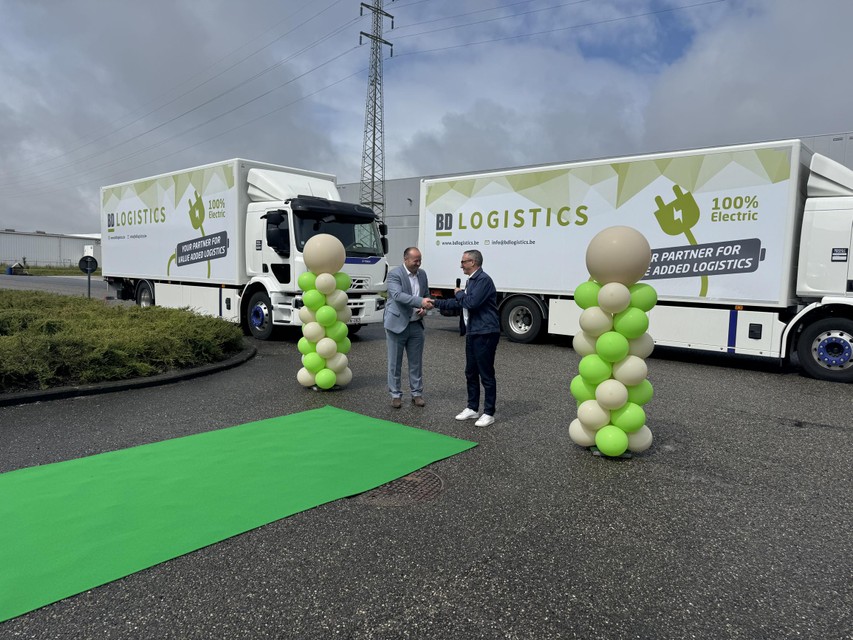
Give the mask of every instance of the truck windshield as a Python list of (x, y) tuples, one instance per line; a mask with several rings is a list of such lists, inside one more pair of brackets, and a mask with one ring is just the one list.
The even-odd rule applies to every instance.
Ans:
[(301, 212), (294, 212), (295, 228), (295, 237), (298, 250), (302, 252), (307, 241), (313, 236), (325, 233), (337, 237), (345, 247), (347, 256), (382, 256), (383, 254), (375, 223), (356, 218), (328, 216), (319, 219), (309, 216), (301, 215)]

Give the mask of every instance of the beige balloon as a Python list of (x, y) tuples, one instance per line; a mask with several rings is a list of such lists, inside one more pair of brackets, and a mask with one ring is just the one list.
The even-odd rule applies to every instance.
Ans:
[(325, 295), (327, 295), (336, 290), (336, 286), (337, 284), (333, 274), (329, 273), (321, 273), (316, 276), (315, 285), (316, 289)]
[(328, 359), (335, 355), (337, 352), (338, 345), (334, 340), (328, 337), (322, 337), (316, 344), (316, 351), (323, 359)]
[(598, 295), (598, 302), (601, 309), (606, 312), (611, 314), (615, 314), (625, 310), (630, 304), (631, 300), (629, 288), (618, 282), (610, 282), (602, 286)]
[(351, 369), (347, 367), (336, 375), (336, 384), (341, 387), (348, 385), (351, 381), (353, 376)]
[(338, 319), (345, 324), (347, 324), (351, 321), (352, 317), (352, 312), (350, 308), (345, 306), (345, 307), (337, 311), (337, 315)]
[(595, 353), (595, 346), (597, 338), (583, 331), (579, 331), (573, 338), (573, 348), (579, 355), (583, 356), (590, 355)]
[(316, 315), (312, 310), (305, 306), (304, 306), (299, 309), (299, 318), (303, 324), (307, 324), (316, 321)]
[(580, 404), (577, 411), (577, 417), (583, 425), (583, 426), (592, 431), (596, 431), (609, 423), (610, 419), (610, 412), (601, 407), (596, 400), (587, 400)]
[(348, 367), (348, 360), (347, 356), (341, 353), (336, 353), (327, 359), (326, 363), (326, 367), (338, 374)]
[(334, 308), (339, 311), (347, 306), (348, 298), (347, 294), (343, 291), (336, 289), (326, 296), (326, 304)]
[(297, 381), (302, 385), (306, 387), (312, 387), (315, 383), (315, 375), (303, 367), (298, 371), (297, 376)]
[(587, 429), (583, 425), (577, 417), (569, 424), (569, 435), (573, 442), (581, 446), (586, 447), (594, 446), (595, 442), (595, 432)]
[(625, 385), (620, 381), (613, 379), (602, 381), (596, 388), (595, 393), (595, 399), (602, 408), (610, 411), (618, 409), (624, 405), (628, 399), (628, 391)]
[(304, 337), (311, 342), (315, 343), (325, 337), (325, 331), (324, 327), (314, 320), (313, 322), (303, 325), (302, 332)]
[(633, 386), (639, 384), (646, 378), (648, 371), (647, 365), (643, 359), (633, 355), (628, 355), (627, 357), (613, 365), (613, 370), (612, 377), (627, 386)]
[(646, 358), (651, 355), (654, 349), (654, 341), (652, 337), (649, 333), (645, 333), (637, 338), (629, 340), (629, 355), (634, 355), (641, 358)]
[(579, 324), (583, 331), (596, 338), (606, 332), (611, 330), (613, 326), (613, 319), (611, 315), (607, 313), (599, 307), (596, 306), (585, 309), (581, 314), (579, 320)]
[(645, 425), (638, 430), (638, 431), (628, 434), (628, 449), (634, 453), (639, 453), (645, 451), (651, 446), (653, 439), (652, 431)]
[(586, 256), (586, 263), (589, 273), (595, 280), (603, 285), (607, 283), (616, 282), (629, 286), (640, 280), (645, 274), (651, 260), (651, 248), (645, 237), (638, 230), (625, 226), (615, 226), (604, 229), (594, 236), (587, 247)]
[(319, 234), (310, 238), (305, 244), (303, 251), (305, 263), (309, 270), (318, 275), (323, 273), (334, 274), (341, 270), (345, 262), (346, 254), (343, 244), (335, 237), (329, 234)]

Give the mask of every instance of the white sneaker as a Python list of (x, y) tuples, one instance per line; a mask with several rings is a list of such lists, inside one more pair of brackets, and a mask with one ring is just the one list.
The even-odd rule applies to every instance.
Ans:
[(495, 418), (492, 416), (484, 413), (475, 423), (475, 427), (484, 427), (492, 425), (495, 421)]
[(476, 418), (479, 416), (478, 412), (469, 408), (465, 408), (464, 410), (455, 417), (455, 419), (461, 421)]

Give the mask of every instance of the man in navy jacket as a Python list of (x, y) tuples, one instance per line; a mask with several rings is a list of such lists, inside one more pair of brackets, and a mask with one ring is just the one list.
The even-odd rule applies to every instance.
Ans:
[[(477, 418), (475, 426), (488, 426), (494, 423), (496, 406), (495, 354), (500, 335), (500, 321), (497, 306), (496, 288), (490, 276), (482, 270), (483, 258), (479, 250), (470, 250), (463, 253), (461, 263), (462, 272), (469, 277), (465, 289), (456, 287), (453, 299), (436, 299), (432, 301), (437, 308), (448, 310), (461, 309), (460, 331), (466, 338), (466, 362), (465, 373), (467, 385), (468, 403), (466, 409), (456, 416), (457, 421)], [(481, 382), (484, 390), (484, 412), (479, 416), (480, 388)]]

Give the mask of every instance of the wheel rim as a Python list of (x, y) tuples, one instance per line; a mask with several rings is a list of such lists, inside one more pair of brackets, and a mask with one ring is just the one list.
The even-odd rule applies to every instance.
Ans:
[(252, 327), (257, 330), (261, 330), (268, 324), (269, 314), (266, 304), (262, 303), (257, 303), (251, 311), (250, 320)]
[(824, 332), (818, 335), (812, 343), (812, 353), (816, 362), (823, 368), (837, 370), (842, 370), (853, 366), (853, 336), (844, 331), (838, 330)]
[(533, 319), (530, 310), (525, 307), (517, 307), (510, 312), (508, 320), (510, 328), (517, 334), (523, 334), (528, 332), (531, 330)]
[(151, 291), (145, 286), (140, 292), (140, 301), (139, 303), (140, 307), (148, 307), (152, 306), (153, 302), (153, 297)]

